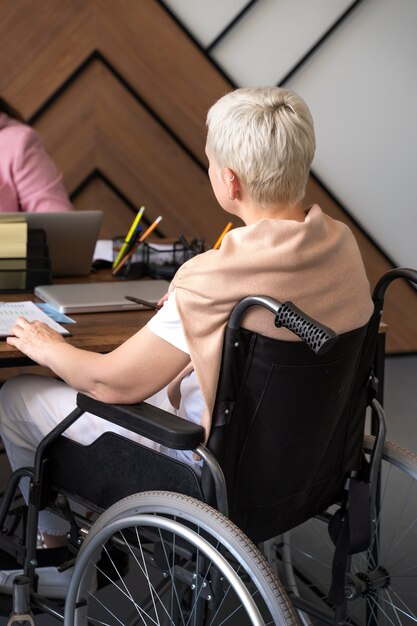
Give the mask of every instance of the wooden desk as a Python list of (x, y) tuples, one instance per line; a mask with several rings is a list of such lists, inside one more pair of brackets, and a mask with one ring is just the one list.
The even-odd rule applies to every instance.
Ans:
[[(69, 315), (78, 323), (67, 326), (72, 334), (66, 341), (77, 347), (98, 352), (109, 352), (115, 348), (145, 325), (153, 315), (153, 311), (138, 310), (132, 311), (73, 314)], [(0, 340), (0, 368), (33, 365), (32, 361), (18, 351), (8, 346), (5, 340)], [(384, 367), (385, 355), (385, 335), (387, 328), (385, 324), (381, 324), (379, 329), (378, 346), (376, 358), (377, 375), (380, 381), (380, 387), (378, 398), (382, 405), (383, 395)], [(60, 282), (89, 282), (112, 281), (110, 270), (100, 270), (87, 277), (60, 279)], [(1, 294), (0, 299), (6, 301), (39, 300), (30, 292), (10, 294)]]
[[(80, 348), (98, 352), (110, 352), (147, 323), (154, 313), (153, 311), (136, 310), (132, 311), (73, 314), (69, 315), (78, 323), (66, 326), (72, 334), (66, 338), (69, 343)], [(21, 353), (8, 345), (5, 340), (0, 340), (0, 368), (7, 367), (15, 367), (34, 364), (33, 362)], [(63, 279), (59, 282), (93, 282), (111, 280), (110, 271), (102, 270), (82, 279)], [(39, 301), (32, 292), (1, 294), (0, 299), (4, 301), (21, 301), (28, 300)]]

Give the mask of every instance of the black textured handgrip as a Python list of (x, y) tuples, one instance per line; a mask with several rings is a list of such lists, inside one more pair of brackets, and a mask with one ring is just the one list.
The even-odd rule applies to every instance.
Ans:
[(294, 333), (307, 344), (309, 348), (319, 355), (326, 353), (334, 344), (338, 340), (338, 336), (334, 331), (312, 319), (291, 302), (287, 301), (282, 304), (275, 318), (275, 324), (278, 328), (282, 326), (290, 330)]

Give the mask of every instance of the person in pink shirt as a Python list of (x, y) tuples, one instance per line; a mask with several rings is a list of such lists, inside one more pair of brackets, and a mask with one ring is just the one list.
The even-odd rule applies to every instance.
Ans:
[(0, 97), (0, 212), (52, 212), (69, 211), (74, 209), (69, 199), (62, 182), (62, 176), (54, 163), (45, 150), (39, 136), (35, 130), (26, 124), (20, 114), (7, 104), (5, 100)]

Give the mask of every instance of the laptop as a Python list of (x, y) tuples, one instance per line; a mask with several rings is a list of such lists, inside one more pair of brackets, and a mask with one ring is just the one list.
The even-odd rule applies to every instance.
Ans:
[(125, 281), (87, 283), (77, 284), (64, 284), (42, 285), (35, 287), (34, 294), (62, 313), (86, 313), (106, 311), (118, 311), (140, 309), (147, 308), (143, 305), (128, 301), (124, 296), (133, 296), (154, 304), (168, 291), (169, 281), (163, 280), (131, 280)]
[(90, 274), (95, 246), (101, 225), (103, 212), (98, 210), (90, 211), (75, 210), (66, 212), (4, 213), (0, 215), (2, 220), (11, 220), (26, 221), (29, 229), (41, 229), (45, 230), (51, 264), (52, 276), (81, 276)]

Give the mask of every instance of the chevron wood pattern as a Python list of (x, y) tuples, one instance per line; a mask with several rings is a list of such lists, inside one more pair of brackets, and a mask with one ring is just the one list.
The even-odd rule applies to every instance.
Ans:
[(179, 232), (193, 233), (215, 239), (220, 225), (225, 219), (212, 194), (205, 170), (192, 159), (167, 132), (100, 61), (94, 61), (36, 123), (36, 127), (45, 139), (46, 146), (64, 172), (66, 187), (71, 190), (76, 189), (90, 172), (92, 162), (109, 180), (117, 181), (117, 188), (137, 206), (144, 204), (147, 208), (145, 215), (151, 221), (160, 214), (164, 216), (160, 228), (165, 234), (177, 236)]
[(103, 206), (112, 207), (112, 211), (107, 211), (99, 236), (100, 239), (110, 239), (117, 235), (124, 236), (127, 231), (125, 225), (132, 221), (132, 211), (128, 204), (120, 196), (120, 192), (116, 193), (106, 180), (99, 174), (91, 176), (86, 183), (78, 193), (76, 199), (76, 205), (78, 210), (100, 210)]
[(2, 60), (1, 89), (29, 119), (45, 102), (80, 66), (92, 52), (99, 50), (126, 81), (183, 141), (204, 162), (204, 118), (210, 104), (231, 87), (204, 55), (183, 33), (156, 0), (43, 0), (39, 3), (31, 0), (2, 0), (0, 30), (5, 51)]
[[(193, 236), (202, 236), (209, 244), (214, 241), (228, 219), (214, 200), (206, 173), (204, 120), (208, 107), (231, 87), (226, 79), (156, 0), (3, 0), (0, 4), (0, 38), (2, 45), (0, 64), (0, 92), (33, 123), (41, 135), (47, 149), (63, 172), (66, 186), (78, 210), (100, 208), (106, 213), (101, 237), (109, 237), (126, 232), (134, 210), (145, 203), (147, 221), (163, 214), (159, 234), (176, 236), (181, 232)], [(411, 317), (416, 304), (416, 293), (406, 287), (389, 300), (386, 312), (389, 325), (388, 344), (391, 351), (417, 351), (417, 336)], [(372, 284), (386, 268), (387, 261), (353, 224)], [(350, 221), (312, 179), (307, 200), (316, 200), (328, 211), (344, 221)]]

